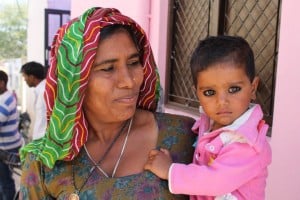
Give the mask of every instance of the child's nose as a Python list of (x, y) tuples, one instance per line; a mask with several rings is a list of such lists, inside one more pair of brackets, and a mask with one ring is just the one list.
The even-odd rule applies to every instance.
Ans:
[(217, 95), (217, 98), (218, 104), (224, 104), (228, 103), (228, 94), (224, 92), (220, 93)]

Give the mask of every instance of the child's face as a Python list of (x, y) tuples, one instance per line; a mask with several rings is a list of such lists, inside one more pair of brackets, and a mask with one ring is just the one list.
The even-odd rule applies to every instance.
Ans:
[(251, 100), (256, 98), (255, 94), (259, 80), (256, 76), (252, 83), (251, 83), (245, 71), (244, 67), (238, 66), (234, 63), (230, 62), (223, 63), (217, 63), (212, 65), (207, 69), (198, 73), (197, 78), (197, 94), (200, 104), (203, 108), (205, 112), (214, 122), (212, 129), (214, 130), (230, 124), (245, 112), (247, 109)]

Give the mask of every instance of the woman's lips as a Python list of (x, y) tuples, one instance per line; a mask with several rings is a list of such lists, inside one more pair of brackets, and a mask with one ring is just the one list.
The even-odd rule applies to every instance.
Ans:
[(132, 95), (128, 95), (120, 97), (115, 100), (118, 102), (125, 103), (127, 104), (136, 103), (138, 96), (139, 95), (136, 94)]

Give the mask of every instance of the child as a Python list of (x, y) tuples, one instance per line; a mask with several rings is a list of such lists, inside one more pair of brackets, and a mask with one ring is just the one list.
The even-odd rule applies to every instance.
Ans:
[(265, 196), (265, 190), (267, 174), (267, 167), (271, 162), (271, 150), (266, 138), (268, 126), (262, 121), (263, 114), (260, 105), (251, 103), (256, 97), (256, 92), (259, 80), (255, 75), (255, 68), (253, 52), (246, 41), (240, 37), (226, 36), (207, 37), (199, 43), (192, 56), (190, 65), (198, 99), (201, 105), (200, 110), (200, 117), (191, 128), (199, 134), (192, 164), (186, 165), (172, 162), (170, 154), (167, 149), (151, 150), (145, 169), (150, 170), (161, 178), (169, 180), (169, 190), (173, 193), (191, 195), (189, 199), (242, 200), (263, 200)]

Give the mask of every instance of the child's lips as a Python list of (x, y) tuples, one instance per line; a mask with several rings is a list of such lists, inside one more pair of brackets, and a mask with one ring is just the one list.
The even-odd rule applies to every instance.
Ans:
[(217, 112), (217, 115), (229, 115), (233, 112), (227, 111), (221, 111)]

